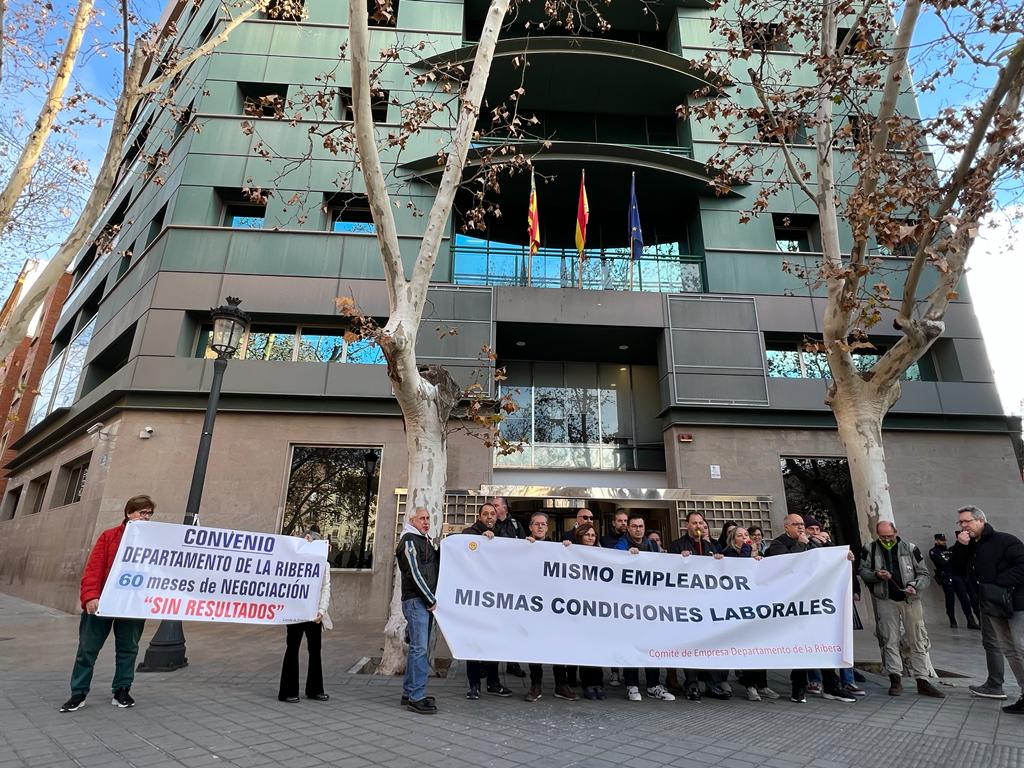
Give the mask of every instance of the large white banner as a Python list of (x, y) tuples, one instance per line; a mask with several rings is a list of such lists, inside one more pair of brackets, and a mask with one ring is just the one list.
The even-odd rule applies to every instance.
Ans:
[(328, 566), (326, 541), (309, 542), (297, 537), (137, 520), (127, 526), (101, 596), (98, 611), (101, 616), (265, 624), (278, 624), (312, 620), (316, 616), (323, 575)]
[(624, 667), (671, 667), (705, 669), (834, 668), (852, 666), (852, 576), (846, 548), (827, 548), (759, 560), (645, 553), (637, 554), (586, 546), (455, 535), (442, 540), (436, 617), (455, 658)]

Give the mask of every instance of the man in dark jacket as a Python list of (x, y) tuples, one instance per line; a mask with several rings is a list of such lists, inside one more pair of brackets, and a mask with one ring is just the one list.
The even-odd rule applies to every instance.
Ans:
[(505, 497), (496, 496), (492, 498), (492, 502), (497, 514), (497, 519), (494, 528), (495, 535), (501, 538), (509, 538), (524, 539), (527, 535), (526, 530), (510, 514)]
[[(983, 510), (971, 505), (958, 510), (960, 528), (969, 534), (975, 545), (969, 569), (969, 578), (976, 583), (982, 601), (982, 635), (992, 637), (1009, 664), (1021, 689), (1021, 696), (1014, 704), (1002, 707), (1003, 711), (1012, 714), (1024, 714), (1024, 543), (1013, 535), (997, 531), (987, 522)], [(977, 695), (987, 695), (980, 687), (970, 686), (971, 691)]]
[(429, 511), (420, 507), (415, 509), (404, 525), (396, 551), (396, 557), (401, 575), (402, 609), (408, 625), (409, 644), (403, 688), (402, 704), (412, 711), (423, 714), (433, 714), (438, 711), (434, 699), (426, 695), (428, 671), (428, 645), (433, 613), (437, 604), (435, 594), (439, 570), (439, 552), (427, 535), (430, 524)]
[[(466, 667), (468, 682), (467, 699), (476, 700), (480, 698), (480, 680), (482, 674), (486, 676), (487, 682), (487, 693), (504, 697), (510, 696), (512, 692), (502, 685), (499, 676), (499, 664), (495, 661), (489, 661), (467, 660)], [(493, 504), (485, 503), (481, 508), (476, 522), (462, 531), (463, 534), (478, 535), (491, 539), (495, 537), (494, 527), (497, 519), (497, 513)]]
[(952, 552), (947, 546), (946, 536), (942, 533), (935, 533), (934, 538), (935, 544), (929, 552), (929, 556), (935, 569), (935, 580), (942, 586), (945, 596), (945, 608), (952, 629), (958, 627), (955, 615), (955, 599), (959, 599), (963, 611), (967, 619), (967, 625), (969, 629), (980, 629), (980, 625), (975, 620), (965, 580), (955, 571), (953, 563)]
[[(771, 541), (766, 557), (805, 552), (812, 548), (810, 540), (805, 531), (804, 518), (798, 514), (788, 514), (784, 519), (784, 533)], [(823, 698), (850, 703), (857, 701), (854, 697), (843, 692), (835, 670), (821, 669), (823, 681)], [(791, 701), (798, 703), (805, 703), (808, 684), (807, 669), (792, 669), (791, 674)], [(848, 556), (852, 559), (852, 553)]]
[(112, 704), (121, 708), (132, 707), (135, 703), (129, 692), (133, 681), (139, 642), (145, 622), (140, 619), (103, 617), (96, 615), (100, 597), (128, 523), (140, 520), (148, 520), (154, 513), (155, 505), (149, 496), (139, 495), (131, 498), (125, 503), (123, 523), (101, 533), (94, 545), (82, 574), (80, 595), (83, 612), (80, 618), (78, 647), (71, 679), (71, 698), (61, 706), (60, 712), (71, 712), (82, 708), (89, 692), (95, 663), (99, 653), (112, 629), (115, 637), (115, 673), (112, 685)]
[(612, 524), (612, 530), (608, 533), (600, 537), (599, 542), (601, 547), (613, 549), (616, 548), (620, 540), (627, 533), (628, 513), (622, 509), (618, 509), (614, 514)]
[(576, 510), (576, 515), (574, 527), (564, 532), (561, 537), (561, 541), (575, 541), (576, 528), (584, 524), (589, 524), (593, 525), (594, 521), (594, 515), (592, 511), (584, 506)]
[[(723, 557), (716, 542), (711, 541), (709, 537), (709, 528), (703, 514), (698, 511), (690, 511), (687, 516), (685, 533), (669, 545), (669, 554), (712, 556), (717, 559)], [(728, 670), (717, 670), (699, 671), (695, 669), (684, 669), (684, 691), (688, 700), (699, 701), (702, 697), (699, 683), (702, 679), (706, 687), (708, 696), (715, 699), (727, 700), (733, 695), (728, 681)], [(673, 670), (669, 670), (669, 687), (675, 684)]]

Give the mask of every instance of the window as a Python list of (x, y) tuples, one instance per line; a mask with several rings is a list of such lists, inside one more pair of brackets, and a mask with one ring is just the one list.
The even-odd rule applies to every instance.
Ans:
[(0, 507), (0, 520), (11, 520), (15, 515), (23, 489), (23, 485), (8, 491), (4, 499), (2, 507)]
[(28, 503), (30, 506), (28, 514), (35, 514), (41, 511), (44, 499), (49, 482), (50, 476), (49, 472), (29, 483), (29, 499)]
[(95, 327), (95, 318), (89, 321), (72, 341), (67, 350), (63, 369), (59, 378), (59, 382), (55, 389), (51, 411), (60, 408), (70, 407), (74, 401), (92, 334)]
[(741, 21), (740, 25), (744, 44), (752, 49), (766, 52), (770, 51), (777, 52), (791, 50), (784, 28), (779, 24), (772, 24), (747, 21)]
[(238, 87), (241, 94), (243, 114), (250, 117), (260, 117), (281, 118), (284, 114), (284, 109), (287, 97), (287, 85), (283, 84), (249, 83), (239, 83)]
[(362, 195), (349, 195), (347, 196), (335, 196), (329, 201), (331, 229), (333, 232), (366, 234), (376, 234), (376, 229), (369, 206), (367, 197)]
[(27, 428), (31, 429), (40, 422), (49, 414), (51, 401), (64, 358), (64, 352), (61, 352), (48, 366), (43, 373), (28, 422)]
[(396, 27), (399, 8), (399, 0), (367, 0), (367, 4), (369, 17), (368, 25), (371, 27)]
[[(252, 326), (248, 334), (244, 336), (233, 359), (310, 362), (343, 362), (355, 364), (378, 365), (386, 364), (383, 352), (374, 340), (359, 338), (346, 342), (344, 336), (346, 328), (329, 328), (257, 325)], [(209, 347), (210, 326), (203, 326), (195, 352), (196, 357), (216, 358), (216, 354)]]
[(51, 502), (51, 508), (76, 503), (81, 500), (83, 491), (87, 478), (91, 454), (89, 453), (64, 465), (60, 469), (60, 484)]
[[(854, 32), (849, 45), (844, 55), (849, 55), (867, 50), (871, 48), (875, 47), (869, 31), (861, 27)], [(844, 27), (838, 27), (835, 44), (837, 51), (850, 31), (850, 28)]]
[(265, 221), (266, 205), (250, 203), (225, 203), (223, 226), (231, 228), (250, 229), (262, 229)]
[(817, 250), (817, 220), (815, 216), (804, 214), (773, 214), (772, 216), (777, 250), (788, 253), (805, 252), (813, 252)]
[(315, 523), (329, 544), (329, 560), (333, 568), (358, 569), (371, 569), (373, 564), (376, 516), (380, 476), (379, 469), (382, 452), (381, 448), (313, 446), (293, 445), (285, 507), (281, 528), (282, 535), (299, 535)]
[(267, 6), (266, 13), (267, 17), (272, 20), (289, 21), (297, 22), (302, 20), (305, 14), (304, 0), (270, 0)]
[(148, 248), (159, 234), (162, 229), (166, 213), (166, 203), (157, 213), (151, 221), (148, 228), (144, 248)]
[[(766, 348), (767, 374), (772, 378), (831, 379), (831, 374), (826, 355), (821, 352), (804, 351), (802, 341), (767, 341)], [(873, 350), (856, 350), (852, 352), (854, 364), (859, 371), (865, 372), (871, 369), (885, 352), (886, 348), (880, 347)], [(926, 378), (922, 373), (922, 367), (930, 371), (930, 365), (926, 357), (911, 365), (901, 378), (904, 381), (931, 380), (935, 377)]]

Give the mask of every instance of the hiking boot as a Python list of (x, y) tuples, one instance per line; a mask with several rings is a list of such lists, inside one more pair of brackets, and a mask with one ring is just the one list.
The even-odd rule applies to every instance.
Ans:
[(120, 708), (129, 708), (135, 706), (135, 700), (130, 696), (128, 688), (120, 688), (113, 692), (111, 704)]
[(1016, 703), (1002, 707), (1002, 711), (1011, 714), (1024, 714), (1024, 695), (1022, 695)]
[(888, 692), (889, 696), (897, 696), (901, 695), (903, 691), (901, 677), (899, 674), (889, 673), (890, 686)]
[(86, 694), (75, 694), (59, 708), (59, 712), (71, 712), (79, 710), (85, 706)]
[(761, 697), (758, 692), (757, 688), (753, 686), (747, 686), (745, 690), (746, 690), (746, 696), (748, 701), (754, 702), (761, 701)]
[(761, 697), (765, 699), (776, 700), (780, 698), (779, 694), (769, 687), (758, 688), (757, 691)]
[(945, 698), (945, 694), (928, 680), (920, 677), (917, 681), (917, 691), (919, 695), (935, 698)]
[(508, 697), (512, 695), (512, 691), (506, 687), (500, 684), (496, 685), (488, 685), (486, 690), (489, 695), (495, 695), (501, 697)]
[(579, 697), (569, 686), (558, 686), (555, 688), (554, 697), (570, 701), (577, 701)]
[(528, 692), (524, 697), (524, 700), (528, 702), (535, 702), (542, 698), (542, 692), (541, 687), (537, 686), (535, 687), (531, 687)]
[(414, 701), (410, 701), (407, 705), (407, 709), (416, 713), (423, 714), (436, 714), (438, 710), (435, 704), (426, 698)]
[(675, 696), (667, 691), (665, 687), (661, 685), (652, 686), (647, 688), (647, 693), (649, 697), (660, 700), (667, 701), (675, 701)]
[(969, 691), (976, 696), (985, 698), (1002, 699), (1008, 698), (1001, 686), (995, 686), (987, 681), (981, 685), (973, 685), (968, 687)]
[(466, 695), (466, 700), (476, 700), (480, 699), (480, 691), (479, 686), (471, 685), (468, 689)]
[(638, 686), (627, 686), (627, 699), (631, 701), (641, 701), (642, 699)]

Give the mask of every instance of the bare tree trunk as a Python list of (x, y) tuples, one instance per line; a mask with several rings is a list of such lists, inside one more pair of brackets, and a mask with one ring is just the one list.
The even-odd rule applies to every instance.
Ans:
[(94, 0), (80, 0), (63, 52), (45, 101), (8, 181), (0, 196), (0, 232), (4, 231), (13, 213), (15, 205), (31, 178), (34, 169), (50, 135), (54, 124), (63, 106), (63, 101), (86, 30), (93, 16)]
[(843, 388), (843, 392), (834, 392), (830, 402), (838, 427), (838, 431), (847, 455), (857, 515), (861, 541), (869, 542), (875, 538), (875, 526), (880, 521), (894, 522), (894, 517), (882, 438), (882, 422), (887, 412), (900, 396), (899, 382), (880, 392), (865, 381)]

